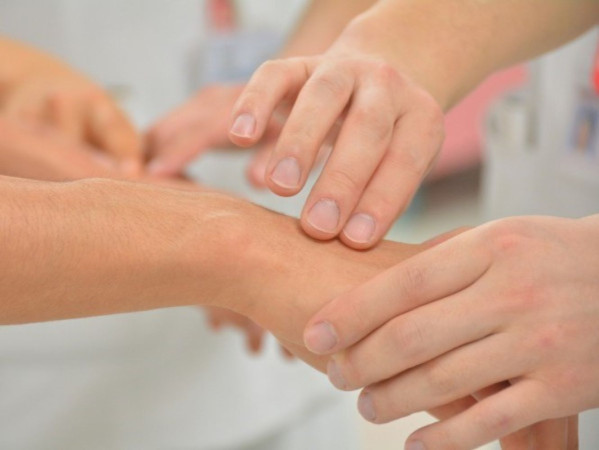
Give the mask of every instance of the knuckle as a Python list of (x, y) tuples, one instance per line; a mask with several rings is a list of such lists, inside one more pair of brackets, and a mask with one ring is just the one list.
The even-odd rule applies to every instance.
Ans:
[(398, 277), (400, 292), (408, 298), (418, 294), (424, 287), (427, 279), (426, 271), (423, 267), (409, 264), (404, 269), (400, 277)]
[(326, 175), (328, 182), (334, 190), (342, 194), (354, 193), (360, 190), (362, 187), (355, 173), (351, 170), (345, 167), (336, 167), (330, 169)]
[(499, 254), (503, 254), (507, 252), (520, 251), (528, 244), (528, 227), (526, 223), (519, 219), (508, 219), (492, 222), (487, 225), (485, 238), (495, 252)]
[(426, 373), (426, 380), (431, 389), (436, 395), (444, 397), (450, 394), (456, 390), (457, 385), (455, 373), (440, 364), (434, 363), (429, 368)]
[(348, 83), (346, 77), (339, 72), (327, 71), (312, 77), (309, 82), (309, 85), (320, 93), (323, 93), (334, 98), (341, 98), (345, 96), (348, 90)]
[(423, 349), (425, 338), (423, 327), (416, 321), (412, 320), (408, 321), (398, 321), (393, 324), (391, 340), (392, 339), (394, 346), (405, 357), (409, 360), (409, 359), (420, 354)]
[(507, 434), (512, 428), (514, 417), (510, 413), (497, 409), (493, 409), (486, 407), (487, 408), (482, 408), (475, 414), (473, 419), (474, 425), (489, 434), (500, 436)]
[(395, 68), (385, 61), (379, 60), (375, 60), (372, 65), (372, 75), (378, 83), (385, 85), (398, 84), (403, 84), (403, 78)]
[(356, 107), (352, 113), (353, 119), (360, 130), (360, 133), (369, 137), (377, 141), (385, 141), (389, 139), (392, 132), (393, 126), (391, 116), (385, 109), (373, 104), (363, 104)]
[(273, 59), (265, 62), (260, 66), (256, 73), (256, 79), (263, 81), (275, 79), (281, 79), (288, 82), (291, 78), (290, 68), (288, 63), (282, 59)]

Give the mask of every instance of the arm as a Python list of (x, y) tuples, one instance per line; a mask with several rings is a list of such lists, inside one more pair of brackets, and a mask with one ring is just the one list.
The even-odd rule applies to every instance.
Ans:
[[(356, 284), (355, 278), (363, 280), (414, 252), (418, 247), (390, 243), (369, 254), (354, 253), (335, 243), (324, 246), (317, 245), (299, 231), (295, 220), (276, 214), (242, 201), (220, 194), (174, 190), (138, 183), (95, 179), (64, 183), (50, 183), (1, 177), (0, 190), (2, 198), (0, 240), (3, 256), (0, 260), (2, 306), (0, 310), (0, 322), (4, 324), (21, 323), (198, 304), (226, 307), (250, 316), (277, 333), (288, 342), (302, 344), (302, 327), (309, 316), (328, 298)], [(323, 264), (318, 269), (307, 261), (317, 257)], [(312, 279), (314, 287), (305, 287), (307, 279)]]
[(534, 57), (566, 43), (595, 25), (599, 19), (599, 3), (593, 0), (450, 0), (446, 1), (428, 0), (382, 0), (360, 17), (348, 28), (350, 40), (376, 53), (377, 47), (401, 71), (429, 90), (442, 106), (447, 109), (458, 101), (486, 77), (497, 70)]

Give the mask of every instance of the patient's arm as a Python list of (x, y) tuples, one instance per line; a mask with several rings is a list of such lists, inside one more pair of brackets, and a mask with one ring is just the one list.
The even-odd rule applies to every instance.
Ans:
[(0, 177), (0, 250), (0, 324), (11, 324), (126, 312), (195, 304), (223, 306), (249, 316), (291, 345), (302, 344), (302, 331), (307, 319), (328, 300), (414, 252), (416, 248), (388, 242), (368, 253), (353, 252), (334, 242), (317, 244), (303, 234), (294, 220), (221, 194), (174, 190), (138, 183), (96, 179), (62, 183), (51, 183)]

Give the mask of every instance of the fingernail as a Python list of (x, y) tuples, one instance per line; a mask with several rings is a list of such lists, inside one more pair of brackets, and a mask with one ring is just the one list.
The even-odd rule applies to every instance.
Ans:
[(337, 389), (345, 390), (347, 385), (345, 380), (340, 370), (338, 364), (333, 360), (335, 359), (330, 359), (327, 365), (327, 373), (330, 381)]
[(420, 441), (412, 441), (406, 443), (405, 450), (426, 450), (426, 448), (422, 442)]
[(376, 419), (376, 415), (371, 395), (368, 391), (363, 391), (360, 395), (358, 401), (358, 410), (364, 419), (373, 423)]
[(235, 121), (230, 131), (234, 135), (240, 137), (248, 138), (252, 137), (255, 131), (256, 125), (256, 121), (253, 115), (245, 113), (238, 116)]
[(300, 181), (301, 171), (298, 163), (296, 159), (291, 157), (288, 157), (281, 160), (276, 166), (271, 176), (271, 180), (280, 187), (289, 189), (297, 187)]
[(356, 243), (369, 243), (374, 234), (376, 226), (376, 221), (369, 215), (360, 213), (352, 216), (344, 228), (344, 235), (350, 240)]
[(312, 227), (320, 231), (330, 233), (335, 231), (339, 222), (339, 209), (336, 202), (330, 199), (322, 199), (313, 206), (308, 215), (307, 221)]
[(335, 331), (329, 322), (319, 322), (308, 329), (305, 334), (304, 339), (306, 347), (312, 352), (318, 354), (324, 354), (330, 351), (337, 345), (338, 339)]

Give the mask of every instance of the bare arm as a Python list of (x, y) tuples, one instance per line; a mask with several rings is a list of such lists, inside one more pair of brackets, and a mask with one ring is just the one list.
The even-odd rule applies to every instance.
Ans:
[(386, 243), (373, 252), (360, 253), (344, 248), (340, 243), (318, 244), (301, 233), (296, 220), (270, 212), (243, 201), (220, 194), (174, 190), (138, 183), (98, 179), (61, 183), (52, 183), (0, 177), (0, 247), (2, 251), (0, 262), (0, 324), (11, 324), (108, 314), (185, 305), (204, 304), (226, 307), (250, 316), (291, 344), (302, 345), (302, 329), (309, 316), (329, 299), (415, 252), (418, 246)]
[(377, 48), (393, 61), (398, 69), (428, 89), (446, 109), (466, 94), (487, 76), (499, 69), (539, 55), (570, 41), (597, 23), (599, 19), (599, 2), (591, 0), (382, 0), (359, 18), (348, 28), (348, 38), (354, 33), (355, 44), (370, 48), (375, 54)]

